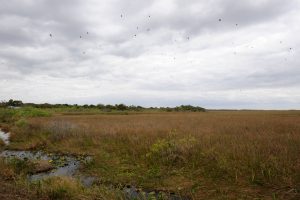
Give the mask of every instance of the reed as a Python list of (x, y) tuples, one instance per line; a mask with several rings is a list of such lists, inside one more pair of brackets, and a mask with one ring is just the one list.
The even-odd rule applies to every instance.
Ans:
[(164, 113), (117, 115), (56, 115), (46, 118), (30, 118), (27, 126), (22, 128), (16, 127), (12, 136), (12, 142), (10, 148), (42, 148), (48, 152), (58, 151), (64, 153), (86, 154), (93, 155), (95, 161), (83, 167), (81, 172), (99, 177), (103, 182), (117, 184), (130, 184), (142, 187), (176, 191), (178, 193), (190, 196), (195, 199), (240, 198), (244, 199), (259, 198), (271, 199), (275, 197), (279, 199), (299, 198), (300, 182), (300, 111), (213, 111), (202, 113)]

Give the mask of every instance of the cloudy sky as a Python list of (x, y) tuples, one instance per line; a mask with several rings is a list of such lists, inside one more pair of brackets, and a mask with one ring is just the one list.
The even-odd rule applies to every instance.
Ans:
[(189, 104), (212, 108), (292, 109), (300, 109), (300, 11), (300, 0), (283, 1), (279, 0), (158, 0), (9, 0), (0, 0), (0, 100), (20, 99), (26, 102), (75, 103), (82, 104), (99, 103), (110, 104), (121, 103), (148, 106), (174, 106), (184, 104)]

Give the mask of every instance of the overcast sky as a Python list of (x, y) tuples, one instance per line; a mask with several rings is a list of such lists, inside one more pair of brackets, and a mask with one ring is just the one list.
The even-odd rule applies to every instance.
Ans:
[(93, 104), (101, 103), (108, 104), (122, 103), (146, 106), (174, 106), (184, 104), (189, 104), (212, 108), (292, 109), (300, 109), (300, 11), (300, 0), (277, 0), (106, 0), (0, 0), (0, 100), (19, 99), (25, 102), (35, 102)]

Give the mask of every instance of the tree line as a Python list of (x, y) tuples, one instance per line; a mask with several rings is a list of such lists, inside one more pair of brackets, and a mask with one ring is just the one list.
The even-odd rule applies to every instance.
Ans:
[(156, 110), (168, 112), (182, 112), (186, 111), (193, 112), (204, 112), (205, 108), (197, 106), (188, 105), (184, 105), (173, 107), (148, 107), (148, 108), (140, 106), (120, 104), (111, 105), (109, 104), (95, 104), (97, 105), (91, 104), (86, 104), (82, 105), (74, 104), (54, 104), (44, 103), (40, 104), (32, 103), (24, 103), (20, 100), (15, 100), (11, 99), (8, 101), (4, 101), (0, 102), (0, 107), (11, 107), (9, 108), (24, 107), (45, 108), (64, 108), (85, 109), (97, 109), (105, 111), (137, 111)]

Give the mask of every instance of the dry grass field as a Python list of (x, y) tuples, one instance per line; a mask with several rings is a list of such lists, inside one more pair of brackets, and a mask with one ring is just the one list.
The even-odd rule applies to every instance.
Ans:
[(170, 190), (193, 199), (299, 199), (300, 181), (300, 112), (296, 111), (210, 111), (202, 113), (146, 113), (122, 115), (69, 115), (55, 114), (50, 117), (40, 117), (30, 118), (20, 125), (11, 127), (12, 136), (9, 148), (16, 149), (44, 150), (50, 152), (58, 152), (68, 154), (92, 155), (94, 159), (92, 163), (87, 164), (80, 169), (82, 173), (98, 177), (102, 185), (117, 184), (129, 184), (148, 189)]

